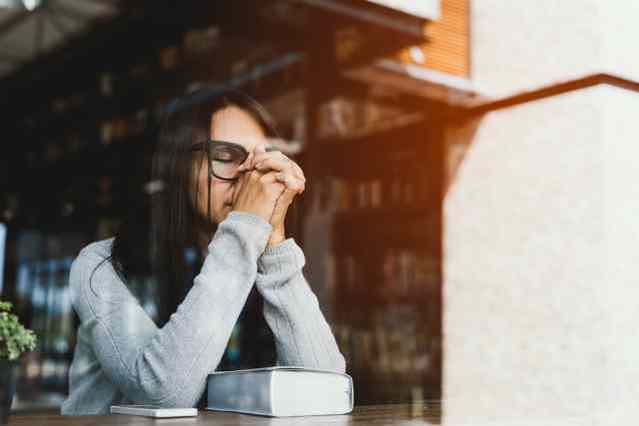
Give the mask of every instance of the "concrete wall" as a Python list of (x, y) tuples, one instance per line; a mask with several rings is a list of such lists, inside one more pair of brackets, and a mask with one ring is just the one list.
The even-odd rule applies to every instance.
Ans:
[(639, 19), (639, 2), (632, 0), (599, 0), (602, 19), (603, 43), (604, 47), (602, 51), (603, 71), (620, 77), (639, 82), (639, 55), (637, 47), (637, 40), (639, 40), (639, 27), (637, 23)]
[(636, 23), (639, 18), (639, 2), (628, 0), (548, 0), (526, 1), (498, 0), (471, 0), (471, 78), (476, 88), (486, 96), (499, 97), (597, 73), (606, 72), (639, 81), (639, 56), (635, 44), (639, 38), (639, 27)]
[(470, 147), (445, 200), (444, 262), (444, 360), (443, 391), (445, 424), (496, 419), (541, 419), (559, 424), (569, 418), (595, 418), (594, 424), (628, 424), (639, 415), (626, 405), (639, 399), (639, 285), (639, 169), (636, 164), (639, 154), (637, 117), (639, 94), (603, 85), (491, 113), (479, 122)]

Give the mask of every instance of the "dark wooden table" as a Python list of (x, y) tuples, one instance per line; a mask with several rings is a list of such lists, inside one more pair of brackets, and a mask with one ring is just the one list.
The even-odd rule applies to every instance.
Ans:
[(440, 420), (440, 412), (438, 403), (425, 402), (421, 404), (400, 404), (390, 405), (356, 406), (352, 414), (336, 416), (320, 416), (281, 418), (274, 418), (221, 412), (201, 411), (197, 417), (188, 418), (156, 419), (137, 416), (122, 415), (118, 414), (101, 416), (62, 416), (50, 413), (20, 414), (12, 414), (9, 421), (9, 425), (54, 425), (77, 426), (100, 425), (149, 425), (153, 424), (170, 425), (294, 425), (302, 424), (307, 425), (327, 425), (331, 426), (356, 424), (365, 425), (425, 425), (438, 424)]

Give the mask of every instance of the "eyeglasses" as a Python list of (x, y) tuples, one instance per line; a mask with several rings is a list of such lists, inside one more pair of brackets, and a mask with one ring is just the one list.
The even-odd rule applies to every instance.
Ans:
[[(206, 150), (209, 164), (209, 174), (219, 179), (227, 181), (233, 181), (239, 178), (238, 167), (247, 160), (249, 153), (242, 145), (230, 142), (217, 140), (208, 140), (210, 141), (194, 144), (191, 148), (192, 151)], [(266, 149), (267, 152), (274, 151), (279, 151), (274, 147), (268, 146)]]

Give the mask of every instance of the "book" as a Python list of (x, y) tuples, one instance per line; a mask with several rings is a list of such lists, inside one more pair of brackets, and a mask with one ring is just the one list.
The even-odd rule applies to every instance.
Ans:
[(216, 372), (209, 374), (207, 380), (207, 410), (218, 411), (228, 411), (274, 417), (329, 415), (347, 414), (353, 410), (354, 394), (352, 378), (347, 374), (324, 370), (311, 369), (302, 367), (277, 366), (273, 367)]

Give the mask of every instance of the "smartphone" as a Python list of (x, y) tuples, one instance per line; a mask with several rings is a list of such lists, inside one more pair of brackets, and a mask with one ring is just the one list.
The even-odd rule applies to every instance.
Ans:
[(198, 415), (198, 411), (197, 408), (165, 408), (155, 405), (130, 405), (112, 405), (109, 410), (113, 414), (120, 414), (135, 415), (159, 418), (184, 417), (193, 417)]

